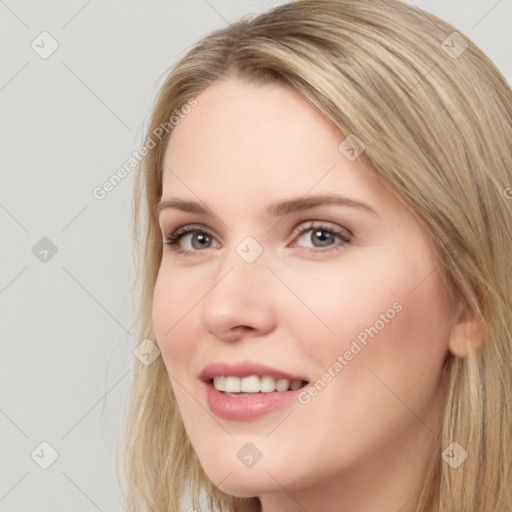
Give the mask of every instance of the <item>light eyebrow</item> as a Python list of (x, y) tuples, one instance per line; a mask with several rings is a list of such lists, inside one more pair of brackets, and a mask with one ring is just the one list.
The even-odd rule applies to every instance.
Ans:
[[(376, 211), (370, 206), (362, 202), (354, 200), (345, 196), (331, 194), (294, 198), (274, 203), (268, 206), (266, 210), (267, 215), (273, 217), (283, 216), (295, 212), (310, 209), (318, 206), (331, 204), (336, 205), (361, 209), (379, 217)], [(177, 198), (170, 198), (159, 202), (154, 208), (158, 216), (163, 210), (171, 208), (190, 213), (201, 214), (210, 217), (214, 216), (209, 210), (197, 202), (184, 200)]]

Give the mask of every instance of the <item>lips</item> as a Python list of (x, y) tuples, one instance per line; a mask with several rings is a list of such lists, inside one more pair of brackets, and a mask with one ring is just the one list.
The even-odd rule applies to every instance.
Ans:
[(259, 377), (270, 376), (277, 380), (286, 379), (291, 382), (296, 381), (304, 381), (308, 384), (309, 380), (302, 375), (251, 361), (246, 360), (237, 363), (217, 362), (207, 365), (200, 374), (205, 400), (211, 412), (220, 418), (232, 421), (251, 421), (293, 403), (302, 388), (285, 391), (245, 393), (227, 393), (217, 390), (213, 383), (214, 377), (229, 376), (241, 378), (255, 375)]
[(265, 365), (250, 361), (245, 361), (238, 363), (217, 362), (207, 365), (200, 374), (200, 379), (207, 383), (217, 376), (233, 376), (241, 378), (256, 375), (260, 377), (266, 376), (270, 376), (276, 379), (287, 379), (291, 381), (299, 380), (308, 382), (309, 380), (302, 375), (292, 373)]

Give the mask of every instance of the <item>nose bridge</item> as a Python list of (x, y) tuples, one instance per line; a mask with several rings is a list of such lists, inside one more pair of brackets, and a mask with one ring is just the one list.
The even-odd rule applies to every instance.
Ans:
[(219, 336), (238, 326), (244, 326), (256, 329), (267, 329), (272, 322), (272, 304), (270, 280), (272, 276), (266, 265), (266, 256), (262, 245), (253, 236), (245, 236), (239, 243), (231, 245), (224, 253), (220, 259), (214, 281), (209, 291), (204, 298), (202, 309), (203, 325), (210, 331)]
[(227, 272), (231, 268), (239, 274), (243, 274), (249, 277), (254, 277), (265, 271), (267, 255), (262, 242), (255, 237), (241, 230), (232, 230), (227, 240), (223, 250), (223, 254), (220, 260), (218, 271), (219, 277)]
[(259, 288), (265, 287), (268, 291), (267, 281), (269, 272), (266, 266), (266, 255), (261, 243), (256, 240), (253, 236), (246, 236), (239, 242), (231, 245), (222, 258), (218, 270), (216, 283), (212, 291), (214, 295), (222, 295), (226, 294), (226, 299), (230, 296), (238, 301), (244, 302), (253, 301), (258, 298), (255, 294), (259, 294)]

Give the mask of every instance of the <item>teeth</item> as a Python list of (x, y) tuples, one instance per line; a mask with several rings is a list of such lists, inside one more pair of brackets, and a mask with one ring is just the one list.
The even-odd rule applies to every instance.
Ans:
[(288, 390), (290, 385), (290, 381), (286, 379), (278, 379), (276, 383), (276, 390), (279, 391), (286, 391)]
[(224, 385), (225, 389), (225, 391), (232, 392), (241, 392), (241, 381), (239, 378), (235, 377), (227, 376), (229, 377), (225, 377)]
[(239, 379), (240, 382), (240, 391), (243, 392), (254, 393), (260, 391), (260, 379), (256, 376), (251, 376)]
[(258, 391), (264, 392), (265, 393), (272, 392), (275, 390), (276, 386), (276, 379), (272, 377), (268, 376), (264, 376), (260, 378), (256, 377), (258, 379), (259, 387)]
[(259, 377), (255, 375), (241, 378), (233, 376), (216, 376), (213, 380), (213, 385), (217, 390), (229, 393), (256, 393), (260, 392), (264, 393), (268, 393), (276, 391), (279, 392), (298, 389), (303, 385), (303, 381), (299, 380), (291, 381), (287, 379), (276, 379), (270, 376)]

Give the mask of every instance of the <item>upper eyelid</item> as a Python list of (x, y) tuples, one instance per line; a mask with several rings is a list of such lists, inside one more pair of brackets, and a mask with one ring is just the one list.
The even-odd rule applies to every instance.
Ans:
[[(174, 232), (178, 230), (183, 228), (187, 228), (207, 231), (208, 233), (217, 231), (213, 228), (204, 226), (203, 224), (194, 222), (186, 223), (179, 223), (176, 227), (172, 228), (166, 228), (164, 222), (158, 224), (162, 232), (168, 232), (166, 233)], [(348, 231), (350, 231), (350, 229), (343, 225), (336, 222), (323, 219), (307, 219), (299, 222), (291, 231), (294, 232), (300, 227), (306, 224), (311, 224), (315, 223), (320, 224), (324, 224), (327, 226), (331, 226), (335, 229), (338, 227)], [(231, 229), (228, 230), (232, 231)]]

